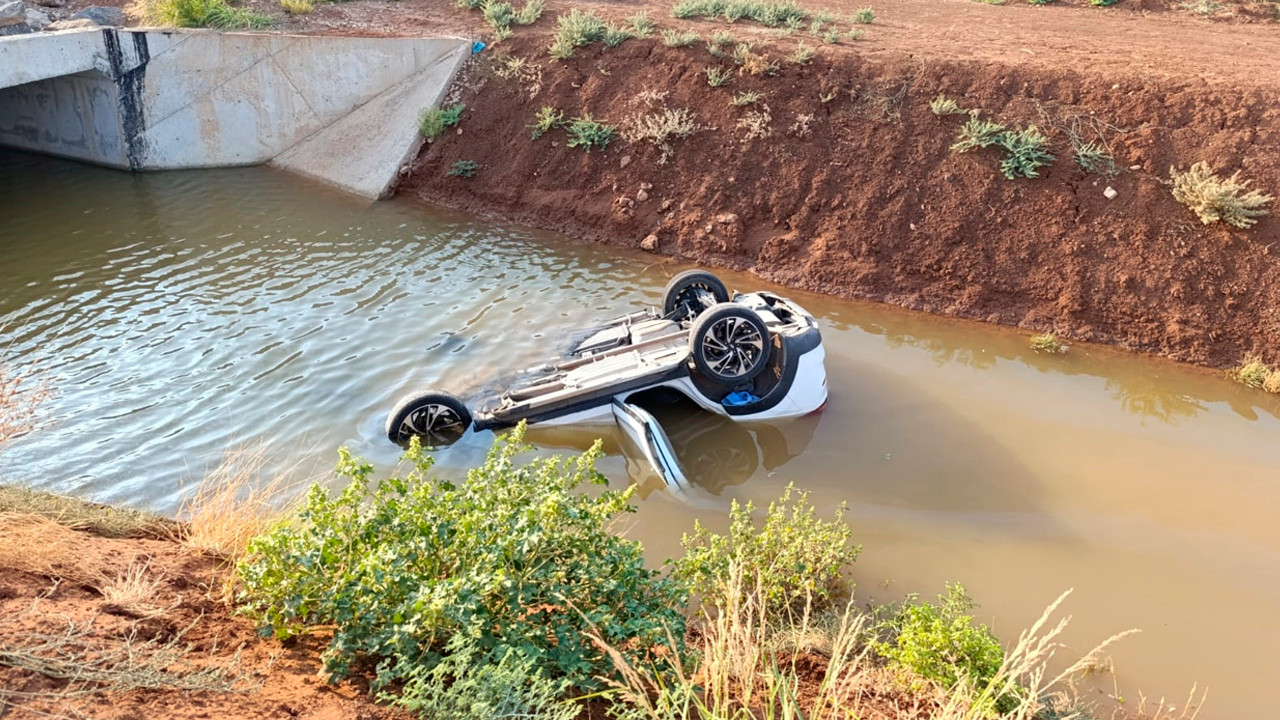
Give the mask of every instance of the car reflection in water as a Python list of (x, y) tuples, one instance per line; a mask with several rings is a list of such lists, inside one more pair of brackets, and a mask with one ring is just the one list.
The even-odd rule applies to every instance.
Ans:
[(625, 458), (629, 479), (637, 485), (641, 498), (664, 488), (678, 497), (686, 497), (691, 493), (703, 493), (718, 497), (726, 488), (778, 469), (808, 448), (821, 417), (819, 412), (798, 418), (771, 422), (745, 423), (705, 411), (680, 393), (657, 388), (630, 396), (628, 402), (650, 413), (660, 424), (679, 467), (681, 477), (666, 473), (647, 459), (645, 451), (626, 432), (599, 427), (591, 429), (529, 428), (527, 439), (538, 444), (586, 450), (597, 438), (602, 438), (606, 454), (620, 454)]

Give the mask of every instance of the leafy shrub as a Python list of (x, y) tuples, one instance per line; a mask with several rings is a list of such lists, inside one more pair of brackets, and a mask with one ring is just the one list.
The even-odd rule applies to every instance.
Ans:
[(554, 127), (559, 127), (563, 125), (563, 112), (553, 107), (545, 106), (538, 111), (535, 117), (535, 124), (528, 126), (532, 129), (531, 138), (535, 140), (539, 138)]
[(456, 720), (505, 720), (513, 718), (536, 718), (540, 720), (573, 720), (580, 712), (577, 706), (561, 699), (569, 689), (564, 681), (553, 681), (540, 672), (529, 659), (508, 648), (496, 663), (483, 662), (484, 654), (474, 637), (458, 632), (448, 643), (444, 660), (432, 668), (416, 667), (410, 672), (406, 687), (400, 698), (384, 694), (383, 699), (395, 701), (423, 717)]
[(958, 139), (950, 148), (955, 152), (967, 152), (974, 149), (998, 146), (1006, 153), (1000, 167), (1007, 180), (1019, 177), (1035, 178), (1039, 176), (1039, 169), (1050, 164), (1055, 158), (1048, 150), (1048, 141), (1034, 125), (1020, 130), (1007, 130), (1003, 124), (981, 119), (975, 111), (961, 128)]
[(751, 517), (755, 509), (752, 503), (742, 506), (734, 500), (730, 512), (731, 525), (728, 536), (712, 533), (696, 521), (693, 534), (682, 537), (685, 554), (674, 563), (674, 576), (687, 582), (705, 603), (719, 606), (725, 602), (725, 582), (732, 563), (748, 578), (759, 577), (767, 610), (771, 614), (783, 615), (803, 607), (811, 597), (816, 611), (845, 589), (844, 574), (859, 555), (860, 547), (850, 544), (851, 529), (843, 519), (844, 505), (839, 506), (833, 520), (819, 519), (806, 494), (788, 485), (781, 498), (770, 504), (763, 525), (757, 528)]
[(736, 94), (731, 100), (731, 104), (736, 107), (744, 107), (755, 103), (761, 100), (762, 96), (759, 92), (751, 91), (747, 91)]
[(1018, 131), (1008, 131), (1001, 134), (998, 139), (999, 146), (1005, 150), (1006, 156), (1001, 163), (1001, 169), (1006, 178), (1011, 180), (1018, 177), (1033, 178), (1039, 177), (1039, 169), (1052, 163), (1055, 158), (1048, 150), (1048, 139), (1033, 125)]
[(1090, 0), (1090, 4), (1097, 7), (1104, 7), (1112, 5), (1120, 1), (1118, 0)]
[(516, 25), (524, 26), (532, 24), (540, 18), (545, 9), (545, 0), (528, 0), (522, 8), (515, 15), (513, 20)]
[(604, 151), (617, 134), (616, 126), (607, 125), (599, 122), (588, 113), (584, 113), (583, 115), (570, 121), (566, 127), (569, 138), (567, 147), (583, 147), (588, 153), (594, 146)]
[(967, 114), (967, 110), (959, 107), (953, 99), (941, 94), (929, 102), (929, 106), (932, 113), (937, 116), (958, 115)]
[(461, 159), (454, 162), (448, 172), (449, 176), (468, 178), (473, 178), (480, 166), (473, 160)]
[(710, 66), (705, 69), (708, 85), (712, 87), (718, 87), (723, 86), (729, 83), (731, 78), (731, 72), (730, 70)]
[(820, 38), (826, 43), (831, 44), (838, 44), (840, 40), (841, 34), (838, 28), (832, 27), (820, 34)]
[(673, 29), (667, 29), (660, 32), (665, 46), (674, 48), (691, 46), (699, 40), (699, 34), (695, 31), (680, 31)]
[(872, 7), (868, 6), (855, 10), (852, 17), (852, 22), (856, 24), (870, 24), (874, 22), (875, 17), (875, 13)]
[(960, 129), (958, 141), (949, 148), (955, 152), (966, 152), (978, 148), (985, 148), (997, 144), (1001, 135), (1005, 132), (1005, 125), (991, 121), (982, 120), (977, 114), (973, 114)]
[(1220, 221), (1245, 230), (1256, 223), (1256, 218), (1269, 213), (1264, 207), (1275, 198), (1247, 188), (1250, 182), (1240, 180), (1238, 172), (1225, 179), (1218, 176), (1206, 162), (1200, 162), (1193, 165), (1187, 173), (1181, 173), (1171, 167), (1170, 174), (1173, 183), (1172, 192), (1175, 199), (1196, 213), (1204, 225)]
[(1058, 339), (1053, 333), (1044, 333), (1033, 336), (1030, 340), (1030, 348), (1039, 353), (1056, 354), (1066, 353), (1067, 348)]
[(253, 540), (238, 570), (245, 610), (267, 630), (285, 638), (314, 626), (330, 626), (334, 635), (322, 659), (332, 677), (344, 677), (358, 658), (377, 661), (376, 691), (401, 681), (407, 702), (427, 702), (435, 677), (429, 673), (464, 642), (475, 651), (460, 662), (472, 669), (465, 673), (454, 666), (440, 672), (458, 678), (494, 663), (505, 671), (531, 667), (570, 686), (589, 689), (610, 673), (611, 663), (583, 634), (588, 628), (636, 661), (655, 662), (650, 654), (684, 632), (682, 609), (688, 598), (681, 585), (645, 568), (641, 544), (613, 535), (608, 529), (621, 514), (632, 511), (631, 490), (583, 493), (583, 485), (607, 483), (594, 468), (599, 446), (577, 458), (540, 458), (518, 466), (514, 458), (525, 450), (522, 426), (495, 445), (484, 463), (457, 483), (433, 477), (430, 458), (415, 439), (403, 459), (409, 474), (372, 482), (373, 467), (340, 450), (339, 474), (351, 483), (338, 495), (319, 485), (313, 486), (297, 518)]
[(974, 624), (971, 612), (976, 606), (960, 584), (948, 584), (945, 595), (940, 595), (938, 604), (922, 601), (915, 595), (909, 596), (880, 626), (887, 639), (873, 643), (873, 649), (892, 664), (907, 668), (920, 677), (937, 682), (944, 688), (954, 687), (964, 675), (971, 685), (981, 690), (986, 687), (999, 671), (1005, 655), (998, 641), (985, 625)]
[(460, 121), (462, 113), (465, 109), (465, 104), (457, 104), (448, 108), (434, 108), (426, 110), (421, 114), (419, 121), (420, 132), (424, 137), (432, 139), (439, 137), (446, 129), (456, 126)]
[(1041, 6), (1049, 4), (1055, 1), (1053, 0), (1028, 0), (1028, 3), (1032, 5)]
[(130, 16), (148, 25), (164, 27), (231, 29), (261, 29), (269, 26), (273, 23), (270, 17), (247, 9), (234, 7), (225, 0), (136, 0), (126, 9)]
[(866, 35), (865, 31), (855, 28), (851, 28), (845, 35), (845, 37), (852, 41), (862, 40)]

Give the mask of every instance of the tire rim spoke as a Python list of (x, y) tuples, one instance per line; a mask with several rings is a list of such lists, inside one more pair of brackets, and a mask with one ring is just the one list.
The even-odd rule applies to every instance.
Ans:
[(709, 366), (716, 372), (727, 377), (739, 377), (745, 375), (755, 364), (762, 355), (764, 346), (763, 339), (755, 325), (745, 319), (737, 317), (728, 317), (713, 324), (704, 334), (702, 339), (705, 357)]
[(399, 432), (400, 438), (406, 440), (414, 436), (425, 438), (431, 446), (447, 445), (457, 440), (465, 430), (460, 417), (450, 407), (434, 404), (429, 404), (412, 412), (402, 421)]

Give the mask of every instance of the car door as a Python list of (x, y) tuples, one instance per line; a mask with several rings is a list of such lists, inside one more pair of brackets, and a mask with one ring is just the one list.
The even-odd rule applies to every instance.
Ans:
[(615, 398), (612, 406), (615, 419), (625, 441), (626, 450), (637, 459), (642, 459), (657, 476), (659, 476), (673, 494), (684, 495), (689, 489), (689, 482), (680, 466), (674, 450), (665, 432), (655, 418), (642, 408)]

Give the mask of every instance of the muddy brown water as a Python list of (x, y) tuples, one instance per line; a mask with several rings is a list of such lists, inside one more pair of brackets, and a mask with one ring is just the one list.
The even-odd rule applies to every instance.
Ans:
[[(502, 373), (563, 350), (578, 329), (656, 299), (674, 264), (397, 201), (371, 205), (278, 172), (255, 169), (132, 175), (0, 151), (0, 344), (11, 363), (41, 372), (57, 392), (46, 408), (51, 422), (0, 453), (0, 478), (175, 514), (185, 493), (232, 446), (262, 446), (276, 465), (303, 474), (328, 468), (339, 445), (384, 466), (399, 454), (381, 435), (385, 413), (400, 393), (435, 385), (473, 396)], [(1071, 587), (1069, 643), (1079, 652), (1118, 630), (1142, 629), (1115, 648), (1118, 681), (1099, 685), (1136, 706), (1140, 693), (1180, 704), (1195, 682), (1210, 692), (1203, 718), (1262, 718), (1280, 711), (1274, 647), (1280, 646), (1280, 402), (1199, 369), (1088, 346), (1052, 358), (1030, 352), (1024, 333), (785, 290), (821, 319), (832, 399), (822, 414), (775, 425), (738, 425), (676, 411), (665, 420), (697, 488), (682, 498), (649, 481), (641, 485), (630, 535), (643, 540), (655, 561), (673, 554), (695, 518), (722, 528), (731, 498), (768, 503), (789, 481), (808, 489), (824, 509), (845, 501), (864, 556), (856, 563), (860, 594), (885, 601), (910, 592), (935, 595), (949, 579), (964, 582), (1001, 638), (1010, 643), (1061, 592)], [(438, 455), (443, 473), (481, 460), (493, 436), (476, 433)], [(559, 451), (584, 449), (599, 432), (541, 429), (530, 434), (538, 446)], [(634, 474), (610, 432), (601, 469), (619, 486)], [(761, 286), (745, 274), (721, 273), (733, 288)]]

